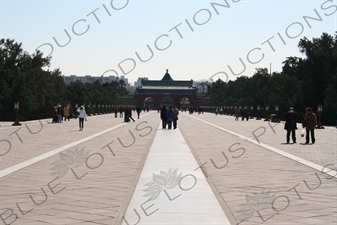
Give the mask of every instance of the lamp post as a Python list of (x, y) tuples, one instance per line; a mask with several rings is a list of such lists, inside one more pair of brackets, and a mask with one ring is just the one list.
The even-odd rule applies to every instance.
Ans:
[(13, 122), (12, 126), (21, 126), (21, 124), (19, 122), (18, 116), (18, 112), (20, 108), (19, 107), (19, 102), (14, 102), (14, 105), (15, 115), (16, 113), (14, 123)]
[(260, 113), (260, 107), (258, 104), (257, 108), (257, 112), (258, 114), (256, 120), (261, 120)]
[(268, 116), (269, 110), (269, 105), (266, 105), (265, 110), (265, 115), (266, 113), (265, 118), (264, 122), (265, 121), (269, 121), (269, 114)]
[(251, 106), (250, 109), (251, 110), (250, 117), (251, 119), (255, 118), (253, 116), (253, 112), (254, 108), (255, 107)]
[(280, 122), (279, 115), (278, 116), (279, 112), (278, 114), (279, 110), (279, 105), (276, 105), (275, 107), (276, 115), (275, 122), (279, 123)]
[(321, 122), (321, 117), (323, 110), (323, 106), (322, 105), (318, 105), (318, 112), (317, 110), (318, 118), (318, 123), (316, 127), (318, 129), (324, 129), (324, 128)]

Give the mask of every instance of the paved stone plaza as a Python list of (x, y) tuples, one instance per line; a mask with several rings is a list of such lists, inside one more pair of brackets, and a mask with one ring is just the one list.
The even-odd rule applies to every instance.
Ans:
[(8, 122), (0, 122), (0, 168), (0, 224), (37, 225), (55, 224), (122, 225), (138, 224), (147, 225), (178, 225), (182, 224), (205, 225), (255, 225), (259, 224), (272, 225), (337, 225), (337, 128), (331, 127), (315, 131), (316, 144), (303, 145), (305, 138), (300, 137), (301, 127), (298, 123), (297, 144), (286, 144), (285, 131), (282, 123), (272, 123), (261, 120), (235, 121), (234, 117), (209, 114), (191, 114), (180, 112), (177, 130), (161, 130), (159, 114), (155, 110), (148, 113), (141, 112), (141, 118), (129, 123), (123, 123), (123, 119), (110, 114), (88, 117), (88, 121), (84, 122), (84, 131), (78, 131), (78, 120), (74, 119), (61, 123), (50, 123), (52, 119), (35, 121), (23, 122), (21, 127), (13, 126)]

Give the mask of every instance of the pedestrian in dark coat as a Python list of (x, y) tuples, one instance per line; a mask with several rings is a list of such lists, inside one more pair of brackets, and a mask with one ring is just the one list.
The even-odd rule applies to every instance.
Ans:
[(58, 123), (62, 123), (62, 111), (63, 111), (61, 106), (59, 102), (57, 106), (57, 111)]
[(124, 112), (125, 112), (124, 121), (125, 122), (129, 122), (131, 118), (132, 121), (133, 120), (134, 123), (135, 121), (132, 117), (132, 109), (128, 107), (125, 107)]
[(120, 118), (124, 118), (123, 117), (124, 108), (123, 107), (119, 107)]
[(173, 128), (176, 129), (177, 127), (177, 123), (179, 112), (178, 108), (176, 107), (174, 107), (173, 110), (174, 114), (173, 123)]
[(52, 119), (53, 117), (52, 122), (53, 123), (58, 123), (57, 107), (57, 104), (55, 104), (52, 110)]
[(172, 127), (172, 123), (174, 119), (174, 112), (172, 108), (171, 107), (170, 105), (169, 108), (168, 108), (166, 113), (167, 119), (168, 130), (169, 129), (173, 128)]
[(138, 119), (139, 119), (141, 111), (141, 108), (139, 106), (136, 108)]
[(248, 121), (250, 116), (250, 112), (249, 108), (246, 108), (245, 111), (245, 115), (246, 121)]
[(315, 138), (314, 131), (317, 124), (317, 118), (315, 114), (313, 113), (311, 108), (309, 107), (307, 107), (306, 110), (306, 112), (303, 123), (302, 124), (306, 129), (306, 140), (305, 144), (309, 144), (309, 131), (311, 134), (311, 139), (313, 145), (315, 142)]
[(117, 118), (118, 112), (118, 111), (117, 107), (114, 108), (115, 118)]
[(160, 113), (160, 117), (162, 121), (162, 129), (166, 129), (167, 122), (167, 118), (166, 113), (167, 113), (167, 109), (165, 105), (163, 105)]
[(241, 114), (242, 121), (244, 121), (245, 115), (245, 110), (242, 108), (240, 111), (240, 116)]
[(290, 107), (288, 112), (286, 113), (285, 118), (285, 124), (284, 129), (287, 130), (286, 139), (286, 140), (288, 144), (290, 140), (290, 134), (292, 135), (292, 139), (293, 143), (296, 143), (296, 136), (295, 131), (297, 128), (297, 122), (296, 124), (297, 119), (297, 115), (294, 111), (292, 107)]
[(129, 119), (131, 119), (134, 123), (135, 121), (132, 116), (132, 109), (130, 108), (128, 108), (128, 115)]

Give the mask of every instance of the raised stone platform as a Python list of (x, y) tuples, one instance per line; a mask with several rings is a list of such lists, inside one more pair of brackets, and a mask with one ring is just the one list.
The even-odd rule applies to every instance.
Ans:
[(209, 114), (194, 114), (180, 113), (177, 130), (161, 130), (159, 114), (155, 111), (147, 113), (142, 113), (140, 119), (133, 123), (123, 123), (123, 118), (117, 118), (112, 114), (88, 117), (83, 131), (78, 131), (78, 120), (73, 119), (59, 124), (54, 124), (47, 120), (23, 122), (21, 127), (14, 127), (8, 122), (0, 122), (0, 168), (0, 224), (64, 224), (137, 224), (186, 224), (285, 224), (290, 225), (307, 224), (337, 224), (337, 174), (337, 129), (328, 127), (323, 130), (316, 130), (316, 143), (312, 145), (303, 145), (304, 141), (297, 130), (297, 144), (285, 144), (285, 132), (282, 124), (270, 123), (259, 120), (235, 121), (234, 117)]

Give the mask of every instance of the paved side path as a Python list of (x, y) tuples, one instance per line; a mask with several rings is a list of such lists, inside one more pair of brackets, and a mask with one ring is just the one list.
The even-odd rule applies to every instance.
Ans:
[[(78, 131), (78, 120), (73, 120), (57, 124), (49, 124), (42, 120), (43, 128), (39, 133), (31, 134), (24, 125), (21, 129), (16, 127), (1, 127), (2, 138), (10, 141), (12, 149), (1, 157), (1, 170), (6, 169), (75, 142), (79, 142), (61, 152), (44, 159), (32, 165), (24, 167), (0, 179), (0, 224), (23, 224), (27, 225), (66, 224), (109, 225), (113, 224), (127, 198), (133, 191), (134, 182), (142, 168), (160, 120), (154, 120), (154, 112), (143, 114), (140, 119), (133, 123), (123, 123), (123, 118), (116, 118), (111, 114), (89, 117), (87, 122), (85, 122), (83, 131)], [(29, 128), (36, 133), (41, 127), (39, 122), (30, 122)], [(1, 147), (2, 155), (8, 148), (7, 141), (3, 141)], [(18, 129), (22, 143), (19, 138), (9, 134)], [(93, 138), (85, 139), (99, 133), (101, 134)], [(102, 134), (101, 131), (110, 130)]]
[[(212, 114), (191, 115), (182, 114), (179, 121), (179, 126), (186, 140), (199, 163), (202, 167), (206, 177), (224, 210), (230, 212), (237, 224), (254, 224), (315, 225), (326, 224), (333, 225), (337, 224), (337, 194), (336, 171), (329, 170), (333, 176), (328, 175), (281, 154), (276, 153), (264, 146), (268, 146), (324, 166), (336, 167), (336, 146), (337, 134), (335, 129), (316, 130), (316, 136), (317, 140), (315, 145), (285, 144), (285, 132), (282, 124), (270, 123), (274, 130), (272, 130), (267, 122), (252, 120), (248, 121), (234, 121), (234, 117), (226, 116), (216, 116)], [(254, 142), (255, 138), (253, 134), (255, 130), (257, 137), (265, 131), (259, 138), (260, 144)], [(300, 136), (297, 142), (301, 142)]]

